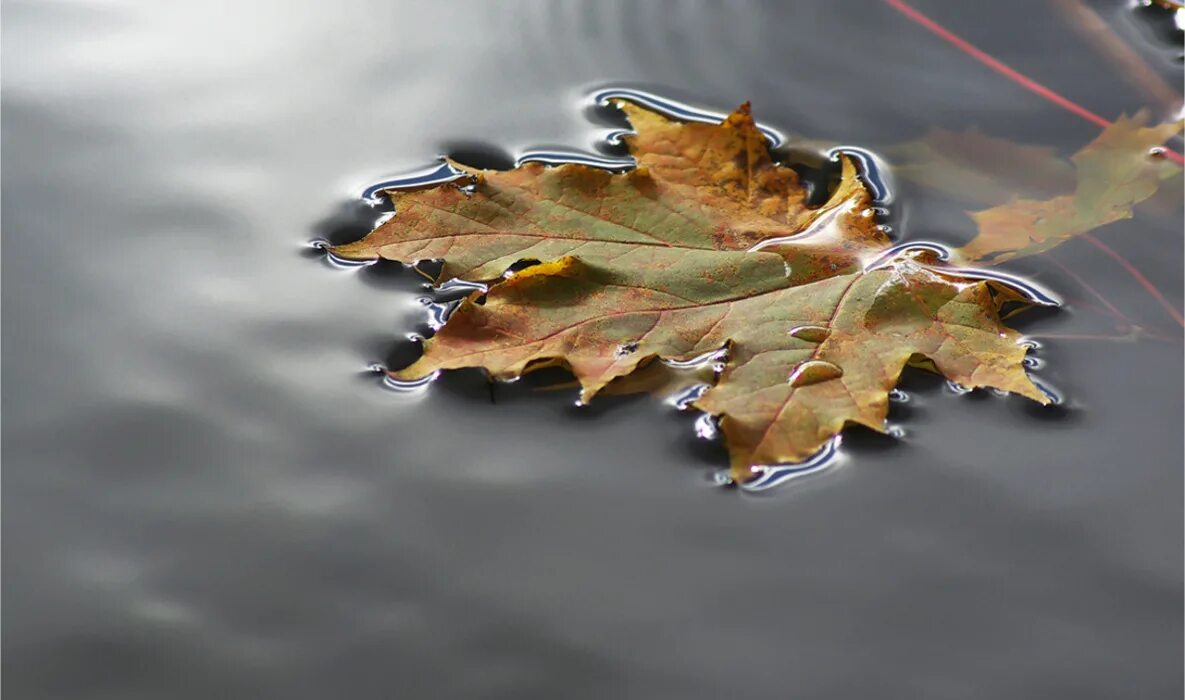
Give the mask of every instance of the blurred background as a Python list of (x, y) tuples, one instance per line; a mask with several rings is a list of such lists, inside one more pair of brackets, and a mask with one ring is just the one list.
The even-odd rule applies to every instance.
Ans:
[[(1041, 343), (1039, 375), (1066, 398), (1053, 409), (983, 393), (957, 395), (932, 378), (911, 374), (892, 417), (903, 438), (848, 431), (840, 465), (758, 496), (716, 487), (709, 476), (725, 463), (721, 446), (695, 438), (691, 416), (646, 397), (608, 399), (577, 409), (569, 392), (538, 392), (525, 382), (492, 391), (479, 372), (452, 373), (419, 395), (388, 392), (366, 366), (414, 357), (407, 334), (426, 330), (420, 278), (396, 265), (337, 270), (307, 243), (361, 237), (380, 212), (357, 201), (367, 184), (429, 165), (444, 152), (475, 165), (506, 167), (529, 148), (593, 151), (616, 124), (587, 99), (594, 88), (629, 85), (722, 112), (750, 99), (757, 118), (796, 139), (855, 145), (883, 154), (938, 129), (979, 132), (1067, 157), (1097, 136), (1100, 128), (992, 71), (888, 2), (199, 2), (5, 0), (3, 19), (3, 666), (5, 687), (17, 698), (339, 698), (1180, 697), (1182, 690), (1182, 339), (1182, 220), (1180, 176), (1130, 218), (1095, 232), (1125, 263), (1079, 241), (1001, 268), (1033, 279), (1067, 299), (1064, 309), (1027, 315), (1019, 325)], [(1181, 35), (1171, 10), (1112, 2), (915, 2), (912, 7), (1012, 67), (1109, 120), (1145, 107), (1159, 121), (1180, 109)], [(963, 243), (976, 233), (967, 202), (898, 177), (890, 219), (899, 238)]]

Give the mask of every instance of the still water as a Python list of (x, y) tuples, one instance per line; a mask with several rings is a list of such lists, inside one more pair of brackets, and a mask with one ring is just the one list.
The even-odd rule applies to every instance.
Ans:
[[(939, 128), (966, 129), (1073, 153), (1099, 129), (1004, 80), (880, 2), (249, 2), (154, 3), (14, 0), (3, 7), (3, 654), (5, 688), (18, 698), (784, 698), (1180, 697), (1182, 644), (1182, 348), (1180, 327), (1116, 261), (1080, 241), (1006, 267), (1066, 299), (1061, 309), (1030, 314), (1021, 327), (1040, 343), (1038, 374), (1067, 399), (1050, 410), (983, 392), (962, 395), (930, 377), (909, 376), (891, 417), (896, 437), (850, 431), (836, 464), (759, 495), (718, 487), (710, 477), (725, 462), (720, 446), (695, 437), (694, 417), (648, 398), (606, 399), (578, 409), (570, 392), (541, 392), (528, 381), (491, 390), (478, 372), (448, 374), (421, 392), (386, 391), (368, 365), (406, 363), (416, 352), (407, 335), (429, 331), (420, 277), (393, 264), (337, 269), (308, 242), (358, 238), (382, 212), (359, 200), (368, 185), (433, 166), (441, 153), (478, 165), (508, 167), (529, 152), (591, 153), (621, 125), (597, 111), (590, 96), (606, 86), (630, 86), (720, 112), (751, 98), (757, 118), (777, 132), (879, 150)], [(1075, 28), (1059, 3), (918, 1), (918, 8), (1004, 61), (1108, 118), (1160, 103)], [(1173, 190), (1097, 233), (1182, 308), (1181, 195)], [(964, 203), (897, 181), (891, 219), (898, 237), (958, 245), (975, 234)], [(1089, 4), (1160, 80), (1181, 85), (1179, 34), (1118, 2)], [(1083, 280), (1143, 331), (1119, 328)]]

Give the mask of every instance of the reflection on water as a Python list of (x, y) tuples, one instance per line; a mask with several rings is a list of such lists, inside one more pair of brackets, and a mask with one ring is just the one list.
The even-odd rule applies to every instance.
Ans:
[[(591, 96), (591, 101), (598, 105), (609, 105), (616, 98), (630, 101), (677, 120), (703, 123), (718, 124), (727, 117), (729, 113), (694, 107), (671, 98), (640, 89), (625, 87), (606, 87), (594, 91)], [(780, 147), (785, 141), (785, 137), (775, 129), (759, 123), (758, 128), (768, 139), (771, 147)]]
[[(4, 664), (6, 690), (22, 698), (811, 697), (1181, 697), (1181, 340), (1173, 320), (1114, 259), (1078, 242), (1006, 265), (1008, 272), (1064, 296), (1061, 309), (1015, 317), (1041, 343), (1042, 377), (1073, 398), (1052, 411), (977, 391), (958, 398), (922, 371), (905, 376), (909, 403), (893, 402), (890, 424), (909, 426), (907, 441), (855, 430), (844, 436), (845, 468), (823, 470), (756, 498), (736, 498), (701, 478), (726, 460), (717, 441), (688, 440), (690, 417), (642, 398), (612, 397), (575, 410), (569, 394), (522, 382), (492, 388), (478, 373), (448, 373), (415, 398), (377, 390), (365, 365), (399, 366), (415, 348), (402, 334), (427, 329), (421, 275), (395, 265), (340, 270), (309, 263), (305, 240), (362, 234), (383, 209), (356, 205), (357, 193), (391, 173), (444, 174), (438, 155), (505, 151), (504, 165), (532, 151), (613, 155), (603, 140), (622, 124), (585, 118), (589, 86), (622, 85), (725, 112), (746, 100), (795, 143), (858, 144), (878, 154), (939, 127), (1046, 145), (1068, 156), (1098, 131), (969, 60), (876, 1), (855, 12), (845, 3), (582, 2), (100, 3), (13, 0), (3, 6)], [(1145, 105), (1148, 98), (1043, 2), (949, 3), (916, 0), (914, 5), (1001, 59), (1110, 119)], [(1096, 232), (1181, 309), (1181, 187), (1166, 187), (1134, 215)], [(897, 177), (889, 223), (898, 239), (959, 247), (975, 233), (962, 205)], [(1148, 32), (1122, 3), (1091, 3), (1115, 34), (1171, 85), (1180, 85), (1179, 43)], [(1140, 331), (1120, 328), (1110, 304)]]
[[(798, 464), (761, 466), (753, 468), (759, 475), (754, 479), (741, 485), (744, 490), (752, 492), (764, 491), (796, 479), (839, 465), (843, 459), (840, 450), (842, 436), (836, 436), (815, 455)], [(716, 478), (718, 483), (725, 484), (730, 483), (726, 472), (718, 472)]]
[(463, 172), (457, 170), (449, 162), (442, 162), (437, 165), (393, 178), (383, 180), (369, 186), (362, 192), (361, 197), (364, 201), (371, 202), (376, 204), (382, 201), (382, 193), (389, 190), (412, 190), (452, 182), (466, 176)]
[[(828, 158), (837, 163), (840, 156), (845, 155), (854, 159), (858, 166), (861, 178), (871, 194), (874, 203), (881, 205), (888, 205), (892, 203), (894, 189), (891, 183), (891, 171), (883, 159), (871, 151), (857, 146), (845, 145), (832, 148), (827, 151)], [(877, 208), (877, 213), (887, 211)]]

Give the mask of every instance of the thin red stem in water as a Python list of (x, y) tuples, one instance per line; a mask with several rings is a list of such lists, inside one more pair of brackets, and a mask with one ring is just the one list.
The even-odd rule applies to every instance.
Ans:
[[(947, 29), (902, 0), (884, 0), (887, 4), (927, 30), (993, 70), (1041, 97), (1084, 119), (1104, 128), (1111, 126), (1112, 122), (1082, 106), (1068, 99), (1049, 88), (1017, 71), (1001, 61), (983, 51)], [(1170, 148), (1163, 148), (1163, 155), (1180, 165), (1185, 166), (1185, 157)]]
[(1185, 318), (1141, 272), (1131, 263), (1116, 251), (1092, 235), (1088, 233), (1081, 236), (1086, 240), (1111, 258), (1120, 265), (1169, 313), (1180, 326), (1185, 327)]
[(1070, 268), (1054, 257), (1051, 252), (1046, 254), (1047, 259), (1064, 273), (1099, 300), (1104, 305), (1105, 309), (1116, 319), (1122, 322), (1129, 327), (1135, 325), (1116, 307), (1098, 291), (1085, 280)]
[[(1082, 118), (1104, 128), (1111, 126), (1111, 122), (1022, 74), (958, 36), (902, 0), (883, 0), (909, 19), (988, 67), (1038, 95)], [(1139, 270), (1117, 252), (1088, 233), (1083, 235), (1085, 239), (1121, 265), (1181, 326), (1185, 327), (1185, 318)], [(1161, 153), (1178, 164), (1185, 166), (1185, 157), (1170, 148), (1162, 148)]]

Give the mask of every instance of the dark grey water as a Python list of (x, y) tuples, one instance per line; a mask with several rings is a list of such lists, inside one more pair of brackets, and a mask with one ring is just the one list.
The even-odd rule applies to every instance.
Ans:
[[(878, 2), (149, 3), (6, 1), (3, 28), (3, 639), (5, 688), (15, 698), (349, 698), (1180, 697), (1182, 690), (1182, 349), (1180, 328), (1116, 262), (1078, 241), (1052, 254), (1144, 328), (1165, 338), (1127, 342), (1067, 337), (1123, 335), (1084, 288), (1044, 257), (1008, 266), (1061, 293), (1070, 303), (1023, 326), (1043, 343), (1041, 375), (1069, 398), (1052, 411), (989, 395), (957, 396), (923, 377), (907, 382), (912, 400), (893, 416), (905, 438), (849, 434), (842, 465), (759, 497), (715, 487), (706, 476), (723, 462), (719, 450), (694, 439), (690, 418), (642, 397), (576, 410), (570, 395), (500, 387), (494, 405), (479, 374), (450, 375), (417, 397), (382, 390), (364, 367), (413, 352), (401, 338), (425, 323), (418, 278), (391, 265), (341, 272), (306, 250), (312, 237), (361, 235), (370, 220), (352, 200), (368, 183), (428, 164), (441, 151), (504, 163), (533, 146), (588, 150), (612, 127), (588, 121), (586, 95), (593, 86), (631, 83), (723, 111), (751, 98), (760, 119), (782, 130), (875, 149), (945, 126), (1051, 145), (1068, 155), (1098, 130), (991, 73)], [(1109, 118), (1152, 102), (1050, 4), (917, 2), (919, 7), (1000, 58)], [(1099, 233), (1182, 308), (1181, 196), (1178, 189)], [(894, 210), (902, 236), (959, 243), (974, 233), (960, 203), (902, 186)], [(1116, 2), (1094, 6), (1165, 81), (1180, 86), (1179, 45)]]

